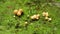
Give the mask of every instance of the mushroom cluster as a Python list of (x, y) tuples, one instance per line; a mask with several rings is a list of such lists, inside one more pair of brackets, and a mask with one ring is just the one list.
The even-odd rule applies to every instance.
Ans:
[(48, 15), (49, 17), (48, 12), (43, 12), (43, 14), (42, 12), (43, 16), (48, 17)]
[(34, 19), (39, 19), (40, 15), (38, 14), (32, 16), (29, 18)]
[(18, 16), (21, 16), (23, 12), (23, 10), (21, 9), (17, 10), (14, 10), (14, 14)]
[[(48, 12), (44, 12), (43, 11), (42, 16), (44, 16), (45, 20), (51, 21), (52, 20), (49, 16)], [(18, 16), (21, 16), (23, 12), (23, 10), (21, 9), (17, 10), (14, 10), (14, 14)], [(40, 14), (37, 14), (30, 16), (30, 19), (35, 20), (36, 19), (37, 21), (40, 17)], [(26, 16), (29, 17), (29, 16), (30, 15)], [(14, 17), (15, 17), (15, 16), (14, 15)]]
[(45, 20), (51, 21), (53, 19), (49, 18), (49, 16), (48, 12), (43, 12), (42, 14), (45, 18)]

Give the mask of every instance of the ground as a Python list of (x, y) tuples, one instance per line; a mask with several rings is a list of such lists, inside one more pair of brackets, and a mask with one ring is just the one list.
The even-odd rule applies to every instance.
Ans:
[[(59, 4), (60, 0), (52, 0), (54, 1), (50, 0), (0, 0), (0, 34), (60, 34), (60, 7), (56, 6), (58, 5), (53, 4), (54, 2), (58, 2)], [(48, 12), (50, 16), (52, 19), (52, 21), (51, 22), (45, 21), (44, 20), (42, 15), (42, 11), (43, 13), (44, 11)], [(23, 9), (23, 15), (21, 17), (15, 16), (17, 17), (12, 17), (14, 16), (13, 12), (16, 8), (18, 10), (19, 9)], [(31, 19), (26, 16), (30, 15), (30, 16), (35, 14), (40, 14), (40, 19), (36, 21), (31, 21)], [(24, 24), (27, 20), (28, 24), (27, 26), (24, 26)]]

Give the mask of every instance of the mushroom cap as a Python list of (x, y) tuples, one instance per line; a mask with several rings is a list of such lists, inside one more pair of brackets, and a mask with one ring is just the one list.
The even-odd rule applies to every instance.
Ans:
[(23, 12), (23, 10), (21, 9), (19, 9), (17, 15), (20, 16)]
[(49, 17), (45, 17), (46, 21), (48, 18)]
[(14, 14), (17, 14), (18, 10), (14, 10)]
[(25, 22), (26, 25), (28, 22)]
[(49, 16), (48, 13), (49, 12), (43, 12), (43, 14), (42, 12), (43, 16)]
[(39, 19), (39, 14), (31, 16), (31, 19)]
[(22, 14), (19, 12), (17, 12), (17, 16), (20, 16)]
[(20, 16), (23, 12), (23, 10), (21, 9), (19, 9), (17, 15)]
[(49, 16), (47, 11), (45, 16)]
[(51, 21), (53, 19), (49, 18), (48, 17), (48, 21)]
[(34, 16), (29, 17), (32, 19), (35, 19)]
[(41, 13), (43, 14), (44, 17), (46, 13), (46, 12)]
[(14, 15), (13, 17), (15, 18), (17, 16)]

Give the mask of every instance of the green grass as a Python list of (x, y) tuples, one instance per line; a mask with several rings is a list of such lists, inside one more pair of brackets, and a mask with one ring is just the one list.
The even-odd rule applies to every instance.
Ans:
[[(54, 6), (56, 5), (44, 4), (47, 3), (47, 1), (45, 0), (40, 0), (40, 2), (37, 0), (35, 3), (35, 4), (30, 3), (35, 1), (33, 0), (0, 0), (0, 34), (31, 34), (35, 33), (40, 34), (60, 34), (60, 7)], [(49, 14), (52, 19), (52, 21), (50, 22), (46, 21), (43, 21), (42, 12), (45, 11), (49, 12)], [(24, 13), (25, 14), (20, 17), (17, 17), (17, 15), (14, 19), (13, 15), (14, 16), (13, 12), (15, 9), (19, 9), (22, 8)], [(42, 16), (41, 17), (39, 20), (30, 22), (30, 18), (27, 18), (27, 15), (31, 15), (30, 16), (35, 14), (39, 14), (38, 13)], [(32, 24), (28, 24), (27, 30), (26, 27), (22, 26), (24, 25), (24, 21), (25, 22), (28, 21), (28, 23), (34, 23)], [(17, 28), (15, 28), (17, 23), (21, 23), (18, 25), (22, 27), (20, 28), (15, 29)], [(55, 0), (56, 2), (60, 2), (60, 0), (58, 1), (59, 0)], [(50, 2), (48, 2), (48, 3), (49, 3)], [(28, 4), (29, 3), (31, 4)], [(39, 9), (38, 10), (38, 8), (39, 8)], [(45, 22), (45, 25), (44, 23)]]

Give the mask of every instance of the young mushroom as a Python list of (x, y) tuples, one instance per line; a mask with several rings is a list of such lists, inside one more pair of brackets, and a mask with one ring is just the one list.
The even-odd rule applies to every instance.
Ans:
[(49, 15), (47, 11), (45, 16), (47, 16), (48, 18)]
[(13, 14), (14, 13), (16, 16), (18, 11), (19, 10), (14, 10)]
[(25, 21), (24, 26), (27, 26), (28, 24), (28, 22), (26, 22)]
[(48, 21), (51, 21), (53, 19), (49, 18), (48, 17)]
[(23, 12), (23, 10), (21, 9), (17, 10), (14, 10), (14, 14), (18, 16), (21, 16)]
[(27, 29), (28, 23), (29, 22), (25, 22), (24, 25), (25, 29)]
[(15, 18), (17, 16), (14, 15), (13, 17)]
[(25, 22), (26, 25), (28, 22)]
[(29, 18), (33, 19), (39, 19), (40, 15), (38, 14), (36, 15), (34, 15)]
[(17, 12), (17, 16), (20, 16), (22, 14), (19, 12)]
[(42, 12), (43, 16), (46, 16), (44, 17), (49, 16), (48, 13), (49, 12), (43, 12), (43, 14)]
[(23, 12), (22, 8), (21, 10), (20, 8), (17, 13), (17, 16), (21, 16)]
[(48, 17), (45, 17), (45, 20), (48, 20)]
[(45, 20), (51, 21), (53, 19), (46, 17), (45, 16)]

